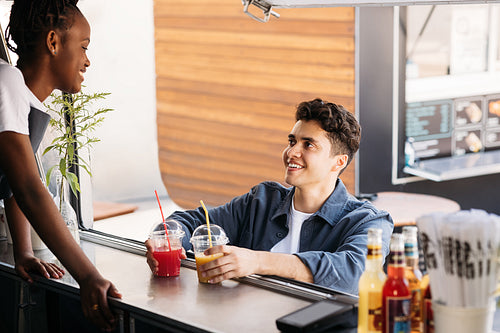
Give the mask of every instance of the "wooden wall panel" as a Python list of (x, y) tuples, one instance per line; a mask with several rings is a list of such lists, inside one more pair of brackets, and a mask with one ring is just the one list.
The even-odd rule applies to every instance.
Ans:
[[(241, 2), (236, 0), (221, 0), (216, 2), (205, 0), (154, 0), (159, 158), (162, 178), (171, 198), (184, 209), (198, 206), (201, 198), (207, 205), (219, 205), (237, 195), (245, 193), (254, 185), (264, 180), (283, 181), (284, 172), (280, 154), (287, 144), (287, 136), (294, 123), (295, 106), (302, 101), (320, 97), (354, 110), (354, 8), (276, 9), (283, 16), (264, 24), (253, 20), (243, 13)], [(340, 176), (352, 192), (354, 188), (354, 163)]]

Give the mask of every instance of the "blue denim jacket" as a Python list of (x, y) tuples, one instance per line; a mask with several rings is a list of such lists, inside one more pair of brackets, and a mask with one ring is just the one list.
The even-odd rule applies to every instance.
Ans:
[[(364, 269), (367, 250), (367, 228), (381, 228), (383, 232), (383, 258), (389, 253), (389, 243), (393, 228), (392, 218), (387, 212), (378, 210), (370, 202), (361, 202), (348, 193), (342, 181), (338, 179), (335, 189), (321, 208), (303, 223), (300, 238), (300, 252), (295, 254), (310, 270), (314, 278), (314, 283), (337, 290), (354, 294), (358, 294), (358, 281)], [(247, 194), (236, 197), (226, 204), (209, 210), (210, 223), (218, 224), (225, 230), (231, 245), (257, 250), (268, 251), (288, 234), (287, 219), (295, 188), (286, 188), (276, 182), (264, 182), (252, 188)], [(186, 236), (183, 241), (183, 246), (187, 249), (191, 248), (189, 240), (194, 229), (205, 222), (204, 210), (200, 206), (198, 209), (173, 213), (170, 217), (182, 223), (186, 232)]]

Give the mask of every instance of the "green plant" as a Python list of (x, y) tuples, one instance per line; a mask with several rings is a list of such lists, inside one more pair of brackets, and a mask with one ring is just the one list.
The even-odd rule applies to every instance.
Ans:
[(76, 195), (80, 190), (78, 178), (75, 173), (70, 171), (73, 166), (77, 166), (82, 168), (91, 176), (90, 164), (78, 153), (84, 149), (90, 149), (92, 145), (101, 140), (91, 135), (94, 131), (104, 120), (104, 114), (114, 109), (106, 108), (99, 108), (95, 110), (89, 107), (97, 100), (106, 98), (110, 93), (100, 93), (88, 94), (81, 92), (72, 95), (59, 93), (52, 93), (50, 102), (44, 105), (55, 114), (50, 121), (50, 126), (55, 130), (56, 136), (48, 147), (43, 152), (44, 155), (50, 151), (56, 151), (60, 158), (59, 163), (49, 168), (46, 175), (46, 183), (50, 184), (51, 175), (56, 168), (60, 171), (62, 178), (60, 186), (59, 193), (63, 194), (64, 181), (67, 181), (73, 193)]

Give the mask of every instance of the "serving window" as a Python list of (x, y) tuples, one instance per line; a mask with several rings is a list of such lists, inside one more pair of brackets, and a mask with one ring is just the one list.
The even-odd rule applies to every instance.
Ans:
[(399, 68), (406, 72), (398, 77), (405, 84), (395, 85), (395, 89), (403, 89), (394, 94), (405, 99), (395, 102), (395, 117), (398, 123), (393, 134), (396, 149), (393, 164), (393, 184), (402, 183), (426, 179), (441, 181), (500, 172), (500, 91), (499, 40), (498, 23), (500, 19), (500, 6), (491, 4), (487, 5), (413, 6), (395, 8), (394, 28), (397, 32), (395, 54), (399, 59)]

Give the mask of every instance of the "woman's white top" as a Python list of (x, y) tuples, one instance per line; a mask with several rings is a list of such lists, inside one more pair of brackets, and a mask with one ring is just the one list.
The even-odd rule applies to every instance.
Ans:
[(11, 131), (22, 134), (29, 135), (28, 117), (30, 112), (30, 108), (33, 107), (39, 110), (46, 110), (43, 105), (29, 89), (26, 85), (21, 71), (17, 68), (0, 59), (0, 132)]
[(291, 207), (290, 209), (291, 211), (287, 218), (287, 224), (289, 231), (286, 237), (272, 247), (270, 251), (278, 253), (287, 253), (289, 254), (298, 253), (300, 248), (300, 235), (303, 222), (313, 214), (311, 213), (304, 213), (296, 210), (294, 206), (294, 200), (292, 199)]

